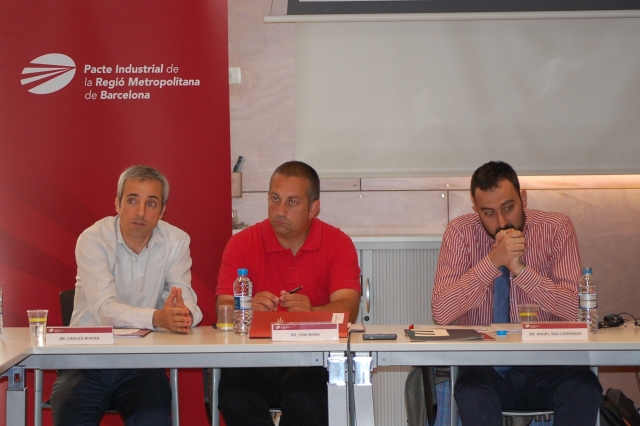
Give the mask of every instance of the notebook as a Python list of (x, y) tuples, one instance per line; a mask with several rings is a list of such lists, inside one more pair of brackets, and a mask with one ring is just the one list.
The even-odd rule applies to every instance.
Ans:
[(144, 337), (152, 331), (149, 329), (137, 329), (121, 328), (115, 329), (114, 327), (113, 333), (115, 337)]
[(339, 324), (339, 337), (343, 338), (347, 337), (349, 314), (348, 312), (342, 312), (336, 313), (320, 311), (310, 312), (277, 312), (254, 311), (249, 334), (249, 338), (271, 338), (271, 324), (280, 322), (287, 323), (322, 322), (335, 322)]

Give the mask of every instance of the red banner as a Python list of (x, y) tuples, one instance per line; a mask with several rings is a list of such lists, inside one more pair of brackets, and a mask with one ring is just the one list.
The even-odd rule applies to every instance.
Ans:
[[(118, 174), (131, 164), (148, 164), (165, 173), (171, 185), (171, 195), (164, 219), (191, 234), (193, 285), (205, 316), (202, 324), (208, 326), (214, 321), (214, 291), (222, 250), (230, 235), (231, 223), (228, 83), (227, 0), (85, 2), (65, 0), (6, 1), (0, 2), (0, 283), (4, 290), (4, 326), (27, 326), (25, 309), (48, 308), (50, 325), (61, 325), (58, 292), (74, 286), (76, 270), (74, 251), (77, 236), (97, 220), (113, 214)], [(199, 381), (195, 399), (181, 394), (181, 403), (191, 400), (199, 408), (182, 410), (184, 424), (199, 424), (204, 415)]]

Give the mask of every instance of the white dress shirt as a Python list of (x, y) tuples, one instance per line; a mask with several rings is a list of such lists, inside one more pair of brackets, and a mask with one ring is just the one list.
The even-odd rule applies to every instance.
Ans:
[(197, 297), (191, 286), (191, 269), (192, 262), (189, 249), (190, 239), (187, 233), (163, 221), (159, 221), (147, 245), (139, 254), (135, 254), (125, 243), (119, 225), (119, 216), (103, 218), (84, 231), (78, 239), (75, 252), (78, 269), (73, 313), (70, 326), (108, 326), (153, 329), (152, 318), (155, 309), (161, 309), (172, 287), (181, 288), (184, 303), (193, 315), (193, 327), (201, 321), (203, 315), (197, 305)]

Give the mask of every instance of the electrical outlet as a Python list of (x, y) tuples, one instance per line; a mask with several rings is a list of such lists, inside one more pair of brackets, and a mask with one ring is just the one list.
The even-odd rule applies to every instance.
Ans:
[(235, 84), (241, 84), (241, 68), (239, 67), (229, 67), (229, 83), (230, 85)]

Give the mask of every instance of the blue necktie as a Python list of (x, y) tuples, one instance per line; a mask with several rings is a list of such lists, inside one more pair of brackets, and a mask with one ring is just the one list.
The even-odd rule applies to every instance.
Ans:
[[(510, 323), (510, 272), (508, 268), (504, 266), (500, 266), (499, 269), (501, 271), (502, 275), (494, 280), (493, 299), (493, 323)], [(493, 368), (504, 377), (511, 368), (508, 366), (497, 366)]]
[(510, 270), (505, 266), (500, 266), (499, 269), (502, 273), (502, 275), (494, 280), (493, 297), (493, 323), (510, 323)]

